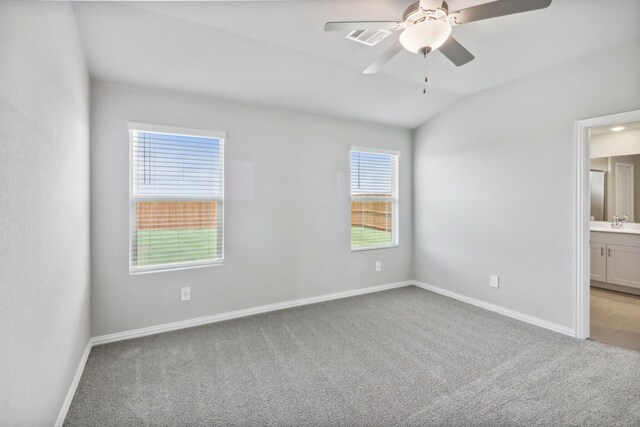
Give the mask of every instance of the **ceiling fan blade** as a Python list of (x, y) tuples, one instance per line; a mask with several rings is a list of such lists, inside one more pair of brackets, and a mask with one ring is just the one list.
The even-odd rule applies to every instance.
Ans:
[(398, 25), (398, 21), (347, 21), (343, 22), (327, 22), (324, 27), (324, 31), (343, 31), (364, 30), (368, 30), (391, 29)]
[(463, 24), (476, 21), (525, 12), (547, 8), (551, 4), (552, 0), (499, 0), (488, 3), (472, 7), (455, 12), (456, 16), (455, 19), (458, 24)]
[(423, 10), (435, 10), (441, 7), (443, 0), (420, 0), (420, 2), (419, 7)]
[(395, 43), (386, 50), (372, 63), (363, 71), (363, 74), (373, 74), (377, 72), (390, 60), (398, 53), (404, 49), (398, 39)]
[(438, 50), (446, 57), (455, 65), (459, 67), (471, 61), (475, 58), (469, 51), (456, 40), (450, 36)]

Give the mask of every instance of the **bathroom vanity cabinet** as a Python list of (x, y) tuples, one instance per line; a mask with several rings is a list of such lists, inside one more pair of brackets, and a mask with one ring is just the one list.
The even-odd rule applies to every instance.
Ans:
[(601, 282), (594, 285), (625, 292), (629, 291), (636, 293), (640, 292), (640, 233), (627, 233), (623, 231), (607, 232), (590, 232), (590, 277), (592, 281)]

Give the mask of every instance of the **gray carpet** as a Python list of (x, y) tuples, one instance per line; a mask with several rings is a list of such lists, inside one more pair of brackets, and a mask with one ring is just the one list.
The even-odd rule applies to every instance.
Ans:
[(96, 347), (91, 354), (64, 425), (69, 426), (229, 426), (369, 426), (468, 425), (489, 426), (512, 425), (640, 425), (640, 353), (588, 341), (578, 340), (526, 324), (414, 287), (410, 287), (296, 308)]

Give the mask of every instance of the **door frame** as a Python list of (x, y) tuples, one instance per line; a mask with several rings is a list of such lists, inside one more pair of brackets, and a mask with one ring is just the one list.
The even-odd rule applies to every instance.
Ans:
[(576, 220), (575, 227), (574, 269), (575, 291), (575, 334), (577, 338), (585, 339), (590, 337), (590, 278), (589, 265), (590, 261), (589, 230), (590, 197), (589, 178), (590, 165), (589, 148), (589, 129), (597, 127), (610, 126), (633, 122), (640, 121), (640, 110), (626, 112), (599, 117), (576, 121), (575, 126), (574, 166), (575, 172), (575, 216)]

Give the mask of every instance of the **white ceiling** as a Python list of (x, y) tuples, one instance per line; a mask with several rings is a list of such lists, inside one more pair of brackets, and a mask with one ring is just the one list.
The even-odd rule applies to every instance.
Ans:
[[(554, 0), (548, 9), (472, 23), (454, 28), (453, 35), (477, 57), (464, 67), (457, 68), (436, 51), (430, 55), (429, 71), (430, 89), (427, 95), (422, 95), (423, 62), (419, 56), (403, 51), (393, 59), (376, 75), (362, 75), (361, 71), (393, 42), (390, 37), (378, 46), (368, 47), (345, 39), (342, 33), (323, 32), (324, 22), (346, 20), (398, 20), (411, 0), (301, 0), (293, 1), (135, 2), (127, 3), (79, 2), (74, 5), (91, 75), (95, 79), (119, 82), (229, 99), (253, 104), (414, 128), (464, 96), (542, 69), (627, 41), (640, 38), (640, 0)], [(450, 11), (486, 2), (482, 0), (449, 0)]]

